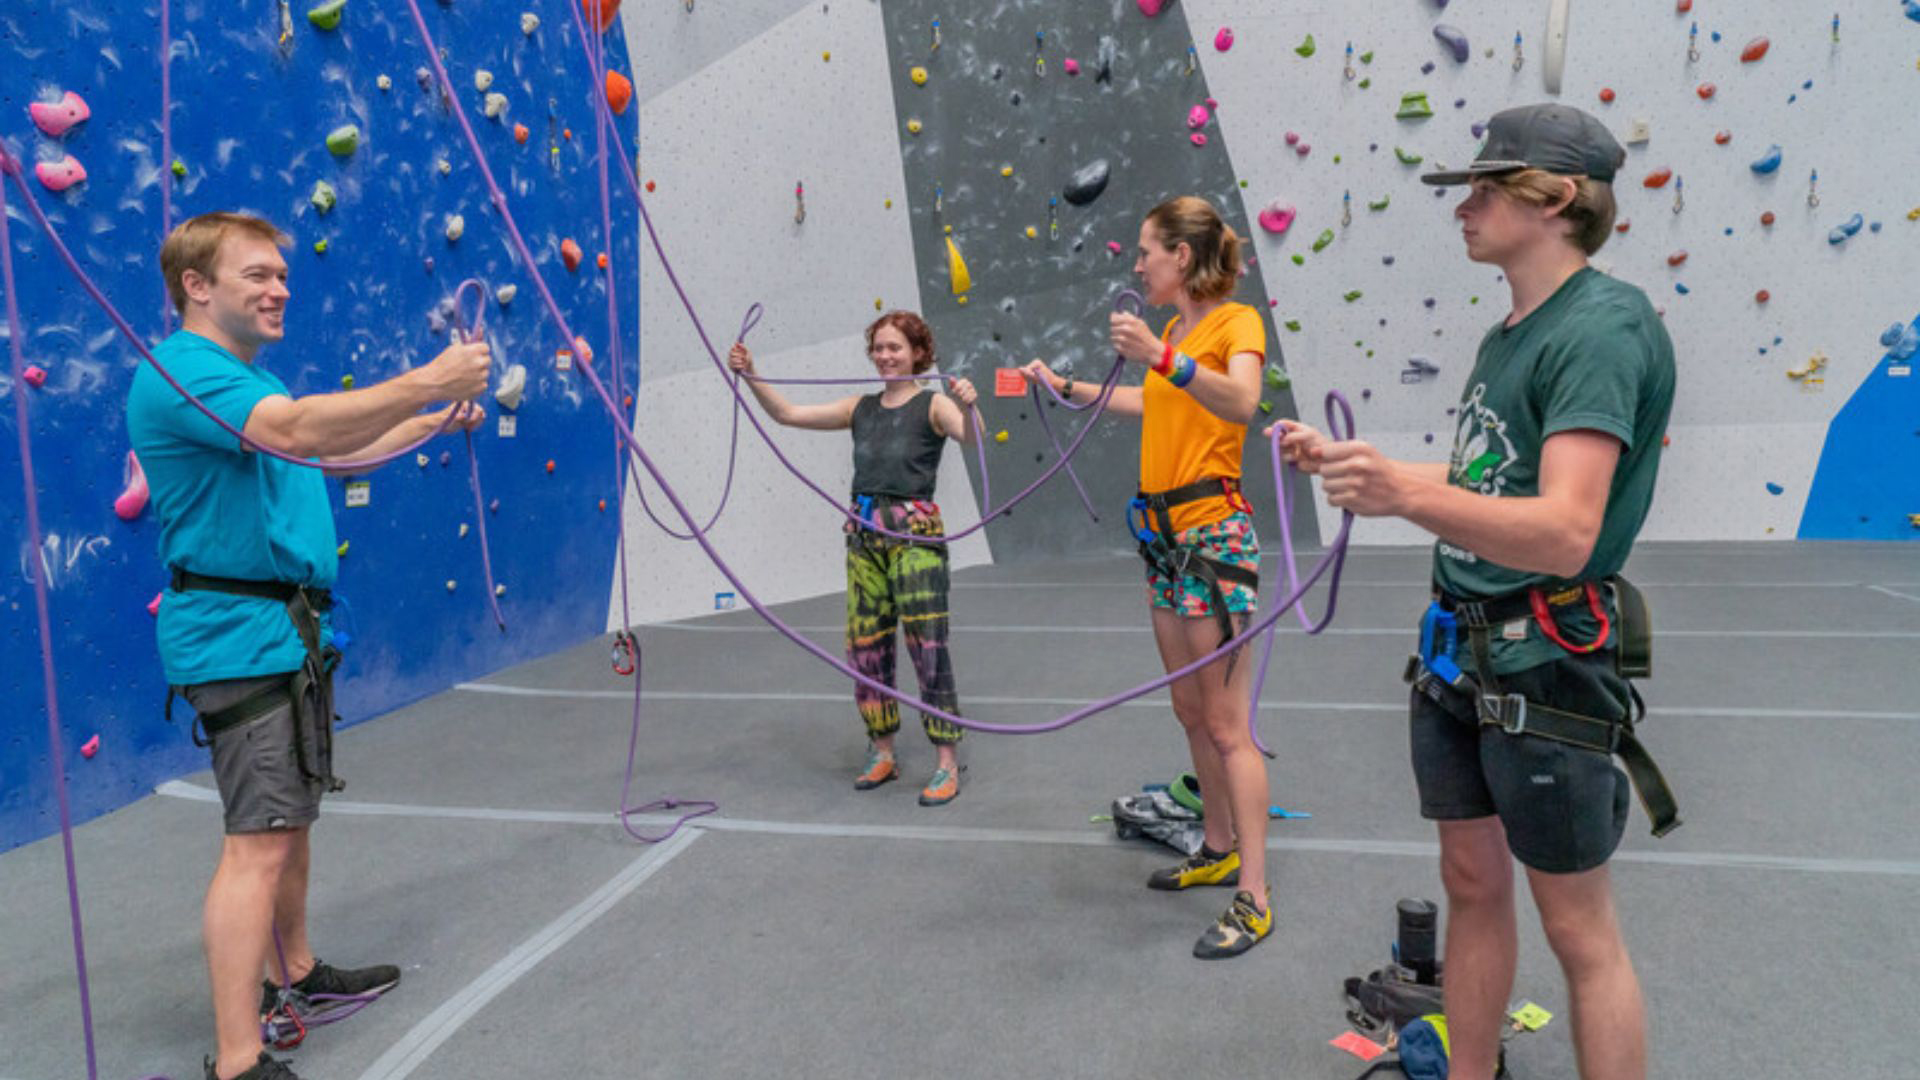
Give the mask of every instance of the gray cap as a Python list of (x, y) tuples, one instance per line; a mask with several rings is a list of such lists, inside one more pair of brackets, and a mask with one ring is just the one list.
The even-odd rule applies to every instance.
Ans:
[(1625, 159), (1625, 151), (1601, 121), (1578, 109), (1552, 102), (1509, 109), (1496, 114), (1488, 124), (1486, 142), (1476, 158), (1466, 169), (1425, 174), (1422, 178), (1429, 185), (1455, 185), (1467, 183), (1477, 177), (1495, 175), (1533, 168), (1564, 176), (1585, 176), (1597, 182), (1611, 182)]

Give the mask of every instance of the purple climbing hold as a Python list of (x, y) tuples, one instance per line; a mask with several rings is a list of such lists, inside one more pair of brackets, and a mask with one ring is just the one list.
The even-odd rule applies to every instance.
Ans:
[(1477, 139), (1484, 137), (1488, 126), (1483, 122), (1475, 122), (1470, 127), (1471, 134)]
[(1422, 64), (1421, 70), (1422, 74), (1430, 74), (1435, 70), (1436, 66), (1432, 61), (1428, 61)]
[(1424, 305), (1429, 309), (1434, 309), (1438, 301), (1434, 298), (1430, 297), (1424, 300)]
[(1465, 33), (1456, 27), (1446, 24), (1438, 24), (1433, 29), (1433, 35), (1438, 41), (1449, 49), (1456, 62), (1466, 64), (1471, 52), (1469, 41)]

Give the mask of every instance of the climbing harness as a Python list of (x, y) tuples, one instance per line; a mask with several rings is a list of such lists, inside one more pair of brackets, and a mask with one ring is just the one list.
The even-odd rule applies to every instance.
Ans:
[(1251, 514), (1252, 508), (1242, 493), (1239, 478), (1211, 477), (1164, 492), (1136, 494), (1128, 503), (1127, 523), (1139, 545), (1140, 554), (1150, 569), (1170, 581), (1175, 589), (1189, 576), (1199, 579), (1207, 588), (1211, 606), (1225, 641), (1234, 637), (1232, 617), (1227, 610), (1222, 581), (1258, 590), (1258, 571), (1230, 564), (1176, 543), (1169, 511), (1174, 507), (1209, 498), (1224, 497), (1235, 510)]
[[(1618, 574), (1600, 582), (1582, 582), (1552, 590), (1535, 587), (1482, 600), (1469, 600), (1439, 591), (1421, 620), (1419, 652), (1409, 660), (1403, 677), (1414, 689), (1463, 723), (1498, 727), (1509, 735), (1527, 735), (1619, 757), (1658, 837), (1681, 825), (1672, 791), (1635, 731), (1647, 709), (1632, 680), (1651, 676), (1652, 629), (1647, 604), (1638, 589)], [(1615, 669), (1628, 683), (1630, 705), (1618, 721), (1531, 703), (1523, 694), (1504, 692), (1491, 661), (1491, 637), (1532, 621), (1550, 641), (1573, 654), (1585, 656), (1613, 644)], [(1571, 643), (1560, 628), (1554, 611), (1583, 603), (1600, 624), (1592, 642)], [(1458, 662), (1460, 630), (1464, 627), (1474, 673), (1463, 670)], [(1606, 596), (1611, 596), (1616, 616), (1609, 619)]]

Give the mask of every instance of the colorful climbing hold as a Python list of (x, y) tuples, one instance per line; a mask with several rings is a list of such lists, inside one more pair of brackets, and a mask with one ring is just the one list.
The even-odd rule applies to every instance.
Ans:
[(444, 230), (445, 237), (449, 243), (455, 243), (464, 235), (465, 223), (463, 215), (453, 214), (447, 218)]
[(100, 736), (96, 734), (88, 739), (78, 750), (84, 759), (92, 759), (99, 751), (101, 744)]
[(1434, 37), (1447, 48), (1457, 63), (1466, 63), (1470, 55), (1470, 46), (1467, 36), (1462, 30), (1448, 24), (1437, 24), (1432, 31)]
[(131, 521), (140, 516), (149, 501), (149, 486), (142, 467), (135, 453), (129, 449), (126, 457), (123, 490), (113, 504), (114, 513), (123, 520)]
[(1763, 175), (1774, 173), (1780, 167), (1783, 157), (1782, 147), (1776, 144), (1771, 146), (1760, 158), (1751, 163), (1750, 168), (1752, 172)]
[(1741, 63), (1754, 63), (1762, 59), (1768, 52), (1770, 48), (1770, 41), (1766, 36), (1753, 38), (1743, 49), (1740, 57)]
[(1609, 87), (1603, 87), (1599, 92), (1599, 100), (1603, 103), (1611, 103), (1615, 101), (1616, 97), (1615, 91)]
[(577, 243), (571, 238), (564, 238), (561, 244), (560, 252), (567, 271), (576, 271), (583, 257), (583, 252)]
[(1197, 129), (1205, 126), (1211, 115), (1205, 105), (1193, 105), (1190, 110), (1187, 119), (1187, 126), (1191, 129)]
[(1784, 490), (1783, 486), (1777, 483), (1771, 482), (1765, 484), (1766, 491), (1771, 495), (1777, 496), (1783, 494)]
[(483, 114), (490, 119), (499, 120), (506, 112), (509, 106), (509, 101), (504, 94), (497, 92), (491, 92), (486, 94), (483, 100)]
[(1312, 252), (1319, 253), (1334, 242), (1335, 234), (1331, 228), (1324, 230), (1314, 241), (1312, 245)]
[(963, 257), (952, 237), (948, 235), (946, 241), (951, 293), (957, 297), (962, 297), (971, 287), (971, 276)]
[(604, 34), (611, 26), (617, 17), (621, 0), (580, 0), (582, 14), (587, 17), (590, 26), (594, 19), (598, 15), (598, 32)]
[(35, 175), (41, 184), (49, 190), (58, 193), (85, 182), (87, 178), (87, 172), (77, 159), (70, 155), (66, 155), (58, 162), (42, 162), (35, 164)]
[(1313, 36), (1310, 32), (1305, 37), (1301, 44), (1293, 50), (1302, 58), (1310, 58), (1317, 52), (1317, 46)]
[(1394, 152), (1397, 159), (1400, 163), (1407, 165), (1420, 165), (1424, 160), (1424, 156), (1396, 146)]
[(1696, 93), (1699, 98), (1703, 100), (1710, 100), (1717, 94), (1717, 87), (1715, 83), (1709, 81), (1699, 84), (1696, 89)]
[(90, 118), (90, 110), (84, 99), (69, 89), (58, 103), (31, 103), (28, 108), (32, 122), (42, 132), (51, 138), (61, 138), (74, 127)]
[(379, 90), (386, 92), (391, 90), (393, 83), (391, 77), (383, 73), (376, 77), (376, 85)]
[(43, 387), (47, 378), (47, 372), (36, 365), (29, 365), (22, 369), (22, 379), (29, 385), (37, 389)]
[(348, 124), (336, 128), (326, 136), (325, 144), (330, 153), (337, 157), (344, 158), (352, 155), (358, 149), (361, 134), (356, 125)]
[(615, 115), (622, 115), (630, 105), (633, 94), (633, 86), (628, 78), (618, 72), (608, 70), (605, 75), (605, 91), (609, 107)]
[(175, 160), (171, 166), (171, 170), (174, 176), (183, 178), (188, 175), (188, 170), (183, 161)]
[(1192, 144), (1197, 147), (1204, 147), (1208, 142), (1207, 134), (1196, 131), (1189, 134), (1189, 139)]
[(1065, 73), (1070, 76), (1077, 76), (1080, 72), (1080, 66), (1076, 59), (1071, 58), (1067, 58), (1063, 60), (1062, 66)]
[(324, 215), (334, 209), (337, 202), (337, 193), (331, 184), (324, 180), (318, 180), (315, 184), (310, 196), (309, 201), (318, 214)]
[(1231, 49), (1235, 39), (1233, 30), (1229, 27), (1222, 27), (1218, 31), (1214, 40), (1216, 50), (1223, 53)]
[(1721, 130), (1714, 135), (1714, 140), (1717, 145), (1726, 145), (1730, 143), (1732, 139), (1732, 132), (1725, 130)]
[(1650, 172), (1643, 180), (1643, 187), (1650, 189), (1657, 189), (1665, 187), (1671, 180), (1673, 176), (1673, 170), (1668, 167), (1661, 167)]
[(1684, 264), (1688, 258), (1688, 253), (1684, 250), (1680, 250), (1670, 254), (1667, 258), (1667, 265), (1671, 268), (1676, 268)]
[(524, 35), (530, 36), (536, 32), (541, 24), (538, 16), (531, 12), (523, 12), (520, 18), (520, 27)]
[(483, 93), (491, 89), (494, 82), (494, 77), (490, 70), (482, 68), (475, 71), (473, 78), (473, 83), (476, 91)]
[(1396, 116), (1399, 119), (1422, 119), (1429, 118), (1434, 114), (1425, 92), (1411, 91), (1403, 94)]
[(1760, 218), (1760, 222), (1763, 226), (1770, 227), (1775, 223), (1776, 219), (1775, 213), (1771, 211), (1765, 211)]
[(1265, 231), (1275, 234), (1283, 234), (1291, 227), (1297, 215), (1296, 207), (1281, 199), (1274, 199), (1257, 214), (1257, 222)]
[(1770, 293), (1767, 289), (1762, 289), (1757, 291), (1754, 298), (1756, 304), (1764, 305), (1770, 301), (1771, 297)]
[(527, 143), (531, 133), (525, 124), (515, 123), (513, 131), (513, 136), (516, 142), (523, 145)]
[(1363, 294), (1361, 290), (1353, 290), (1343, 294), (1343, 300), (1350, 304), (1362, 298)]
[(923, 86), (928, 82), (929, 76), (928, 70), (922, 66), (915, 66), (910, 71), (910, 80), (917, 86)]
[(994, 439), (996, 443), (1005, 443), (1009, 441), (1010, 435), (1007, 430), (1003, 429), (995, 432)]

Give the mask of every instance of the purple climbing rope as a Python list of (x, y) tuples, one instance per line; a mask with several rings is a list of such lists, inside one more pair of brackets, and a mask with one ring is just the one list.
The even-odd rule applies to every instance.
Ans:
[[(1156, 690), (1195, 673), (1237, 649), (1277, 622), (1343, 555), (1352, 517), (1348, 514), (1335, 548), (1326, 553), (1289, 597), (1242, 633), (1188, 664), (1131, 689), (1081, 707), (1048, 723), (1025, 725), (993, 723), (963, 718), (862, 673), (807, 639), (765, 606), (704, 535), (695, 529), (694, 538), (716, 568), (765, 621), (794, 644), (857, 683), (925, 714), (974, 730), (1000, 734), (1035, 734), (1057, 730)], [(490, 194), (512, 246), (529, 271), (543, 303), (566, 340), (576, 339), (535, 260), (480, 144), (479, 139), (445, 69), (417, 0), (406, 1), (422, 41), (422, 46)], [(581, 369), (629, 451), (661, 489), (676, 513), (692, 529), (694, 519), (625, 421), (601, 378), (589, 363)], [(661, 263), (691, 316), (694, 308), (664, 256)], [(1102, 407), (1121, 371), (1118, 362), (1103, 389)], [(695, 323), (710, 353), (718, 359), (696, 317)], [(1336, 391), (1329, 398), (1345, 403)], [(611, 233), (610, 219), (602, 226)]]
[[(159, 0), (160, 66), (160, 108), (161, 152), (159, 164), (159, 178), (161, 209), (161, 237), (163, 242), (170, 233), (172, 225), (172, 179), (171, 88), (170, 67), (171, 55), (170, 14), (171, 0)], [(168, 291), (163, 281), (162, 294), (162, 332), (171, 332), (174, 312)]]
[[(504, 634), (507, 626), (498, 601), (498, 593), (491, 560), (486, 521), (488, 516), (479, 472), (477, 455), (472, 428), (463, 432), (469, 467), (469, 482), (474, 501), (476, 527), (481, 555), (487, 603), (498, 628)], [(468, 277), (456, 287), (453, 297), (453, 331), (456, 338), (463, 343), (485, 340), (484, 323), (487, 295), (486, 285), (477, 279)], [(477, 297), (471, 319), (467, 318), (462, 299), (470, 287)]]

